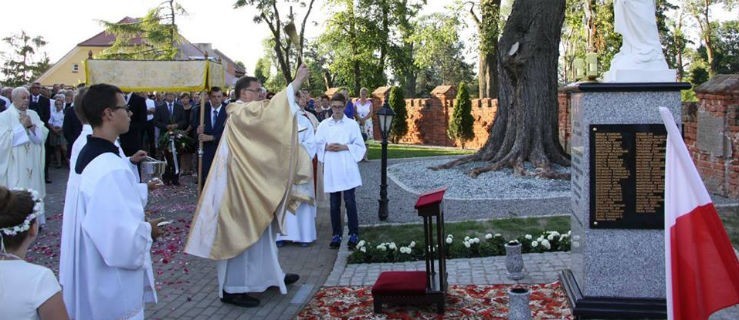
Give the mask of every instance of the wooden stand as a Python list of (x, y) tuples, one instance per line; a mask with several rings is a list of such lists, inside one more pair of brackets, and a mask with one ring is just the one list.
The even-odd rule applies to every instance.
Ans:
[(421, 194), (415, 206), (424, 223), (424, 243), (425, 271), (394, 271), (381, 273), (378, 279), (372, 288), (372, 294), (374, 301), (374, 313), (381, 313), (383, 303), (428, 305), (436, 304), (438, 314), (443, 314), (445, 307), (445, 299), (447, 287), (447, 276), (445, 260), (444, 219), (441, 205), (446, 188)]

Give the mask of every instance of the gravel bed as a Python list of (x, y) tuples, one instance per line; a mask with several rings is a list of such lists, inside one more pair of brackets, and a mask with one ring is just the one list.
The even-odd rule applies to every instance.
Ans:
[[(447, 163), (450, 159), (435, 159), (433, 160), (420, 160), (394, 164), (388, 168), (388, 175), (394, 182), (408, 191), (415, 193), (421, 193), (427, 190), (448, 186), (445, 198), (455, 200), (508, 200), (539, 199), (565, 197), (570, 195), (570, 180), (540, 178), (532, 175), (524, 176), (514, 175), (512, 169), (508, 168), (481, 174), (476, 178), (470, 177), (465, 173), (483, 163), (469, 163), (445, 170), (439, 170), (435, 171), (427, 168)], [(554, 170), (560, 173), (569, 173), (569, 167), (554, 166)], [(530, 163), (525, 163), (526, 172), (533, 172), (534, 168)]]
[[(445, 185), (450, 186), (443, 205), (446, 222), (468, 220), (533, 216), (568, 215), (571, 211), (570, 199), (568, 191), (556, 190), (552, 187), (539, 187), (540, 191), (531, 193), (535, 196), (524, 198), (520, 195), (516, 198), (492, 198), (501, 192), (500, 187), (492, 188), (496, 183), (487, 180), (495, 180), (500, 185), (510, 179), (521, 179), (532, 186), (545, 182), (545, 179), (536, 179), (532, 177), (513, 177), (511, 170), (486, 173), (475, 179), (470, 178), (464, 174), (464, 168), (438, 171), (432, 171), (425, 168), (429, 166), (458, 158), (460, 156), (447, 156), (418, 159), (388, 159), (389, 174), (387, 191), (389, 202), (389, 219), (383, 223), (378, 217), (378, 205), (381, 168), (379, 159), (359, 164), (363, 185), (356, 190), (356, 198), (360, 225), (372, 225), (390, 223), (421, 223), (414, 206), (420, 193)], [(569, 180), (557, 182), (569, 189)], [(389, 169), (403, 171), (401, 176)], [(481, 190), (473, 192), (475, 187)], [(439, 180), (434, 181), (433, 175)], [(450, 189), (454, 185), (456, 190)], [(506, 188), (511, 189), (510, 184)]]

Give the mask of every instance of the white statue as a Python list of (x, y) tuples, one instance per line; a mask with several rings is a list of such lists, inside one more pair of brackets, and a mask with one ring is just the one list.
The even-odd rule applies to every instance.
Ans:
[(614, 0), (614, 23), (615, 31), (622, 35), (623, 41), (620, 50), (612, 59), (610, 69), (604, 76), (606, 82), (675, 82), (675, 70), (668, 69), (660, 42), (656, 23), (655, 0)]

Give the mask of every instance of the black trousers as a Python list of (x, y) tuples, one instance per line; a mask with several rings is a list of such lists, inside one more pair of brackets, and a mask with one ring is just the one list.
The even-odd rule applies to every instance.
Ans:
[(51, 158), (52, 157), (54, 153), (54, 149), (50, 146), (48, 142), (48, 137), (45, 143), (45, 149), (44, 170), (44, 176), (46, 183), (51, 183), (51, 181), (49, 173), (49, 165)]
[(172, 184), (179, 185), (179, 174), (175, 171), (174, 160), (171, 152), (165, 151), (164, 154), (167, 163), (164, 174), (162, 176), (163, 182), (166, 184)]
[(144, 126), (144, 131), (141, 137), (142, 139), (142, 145), (148, 145), (148, 152), (150, 156), (155, 157), (156, 153), (155, 127), (153, 120), (146, 122)]

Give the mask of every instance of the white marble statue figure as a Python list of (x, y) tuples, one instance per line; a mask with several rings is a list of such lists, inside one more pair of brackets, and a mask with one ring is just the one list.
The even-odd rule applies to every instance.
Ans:
[(675, 81), (675, 71), (669, 69), (665, 60), (660, 41), (656, 23), (655, 0), (614, 0), (614, 23), (615, 31), (622, 35), (623, 42), (619, 52), (612, 59), (610, 69), (604, 76), (606, 82), (670, 82)]

